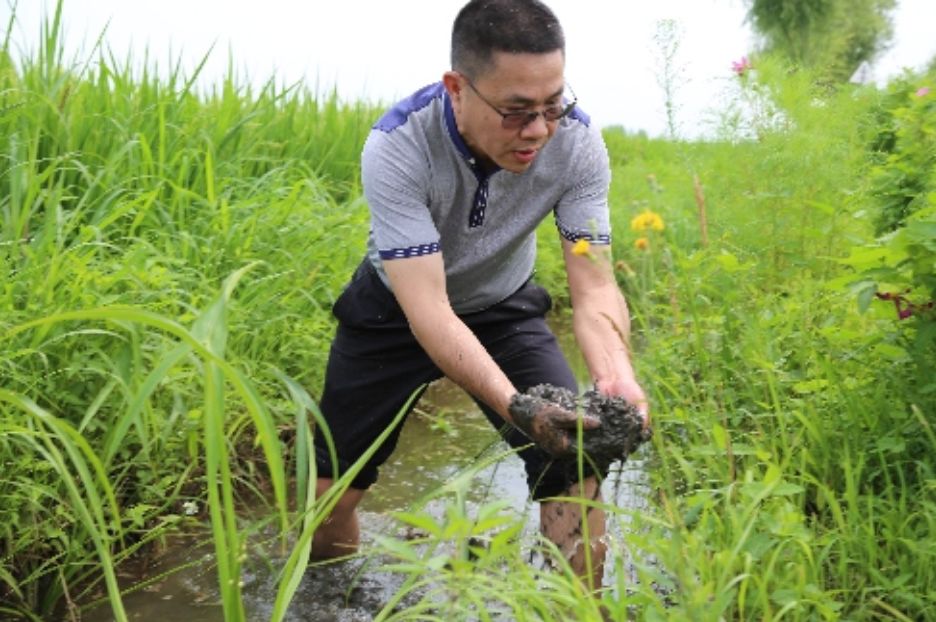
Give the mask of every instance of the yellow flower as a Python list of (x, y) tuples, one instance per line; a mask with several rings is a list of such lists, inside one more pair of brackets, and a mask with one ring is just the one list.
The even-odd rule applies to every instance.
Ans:
[(649, 230), (660, 231), (664, 230), (664, 222), (660, 216), (650, 210), (646, 210), (633, 218), (630, 225), (632, 230), (638, 232)]
[(576, 255), (583, 256), (589, 255), (590, 251), (590, 243), (587, 239), (583, 238), (579, 238), (574, 244), (572, 249), (572, 253)]
[(634, 244), (636, 249), (643, 251), (648, 250), (650, 245), (649, 241), (645, 236), (640, 238), (636, 239)]

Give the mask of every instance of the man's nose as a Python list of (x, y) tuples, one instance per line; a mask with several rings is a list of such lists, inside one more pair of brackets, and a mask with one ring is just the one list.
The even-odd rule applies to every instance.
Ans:
[(548, 135), (549, 131), (548, 123), (542, 114), (537, 114), (535, 118), (522, 128), (521, 137), (533, 139)]

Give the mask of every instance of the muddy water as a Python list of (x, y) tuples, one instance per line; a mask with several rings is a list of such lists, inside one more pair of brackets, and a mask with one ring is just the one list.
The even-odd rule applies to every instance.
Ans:
[[(404, 426), (396, 452), (381, 470), (380, 479), (360, 505), (363, 549), (378, 535), (403, 537), (402, 528), (388, 514), (393, 511), (412, 508), (421, 498), (485, 458), (507, 450), (481, 412), (463, 392), (446, 380), (432, 385)], [(206, 535), (202, 542), (181, 541), (170, 546), (149, 568), (145, 578), (161, 577), (152, 584), (125, 596), (125, 607), (132, 620), (185, 620), (191, 622), (223, 622), (210, 541)], [(307, 620), (352, 622), (370, 620), (401, 586), (402, 577), (380, 571), (381, 560), (369, 557), (309, 568), (286, 616), (291, 621)], [(524, 470), (520, 459), (511, 456), (475, 474), (469, 494), (469, 507), (500, 499), (513, 499), (515, 509), (527, 517), (526, 535), (532, 540), (539, 527), (539, 506), (528, 501)], [(267, 620), (277, 591), (276, 570), (282, 562), (273, 532), (261, 527), (251, 542), (267, 540), (270, 546), (252, 544), (245, 563), (243, 596), (248, 620)], [(647, 496), (644, 469), (646, 446), (623, 465), (616, 464), (604, 486), (605, 499), (623, 508), (645, 509)], [(113, 619), (107, 606), (89, 612), (81, 619), (99, 622)], [(575, 357), (571, 339), (564, 345), (580, 378), (588, 377), (580, 360)], [(435, 516), (441, 516), (444, 508), (440, 501), (429, 501), (425, 508)], [(612, 538), (626, 527), (619, 518), (611, 523)], [(141, 581), (139, 575), (129, 580), (131, 584)], [(615, 579), (606, 575), (607, 585)]]

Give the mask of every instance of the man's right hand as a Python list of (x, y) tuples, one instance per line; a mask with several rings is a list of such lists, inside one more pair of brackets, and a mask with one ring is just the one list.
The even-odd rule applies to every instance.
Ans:
[(546, 452), (555, 457), (567, 457), (575, 454), (575, 441), (578, 422), (581, 419), (583, 430), (591, 430), (600, 426), (600, 421), (591, 415), (580, 415), (539, 397), (517, 393), (511, 397), (508, 409), (514, 425)]

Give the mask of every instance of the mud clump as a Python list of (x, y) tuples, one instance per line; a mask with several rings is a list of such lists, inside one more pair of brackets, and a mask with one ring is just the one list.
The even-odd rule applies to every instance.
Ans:
[[(606, 396), (595, 390), (588, 390), (579, 397), (566, 388), (547, 384), (541, 384), (530, 388), (524, 394), (554, 403), (564, 409), (574, 412), (578, 411), (596, 418), (602, 423), (598, 428), (583, 431), (583, 451), (587, 460), (604, 472), (612, 463), (618, 460), (623, 461), (643, 443), (652, 437), (651, 429), (643, 427), (643, 419), (637, 409), (623, 398)], [(574, 447), (575, 440), (573, 431), (571, 440)]]

